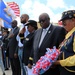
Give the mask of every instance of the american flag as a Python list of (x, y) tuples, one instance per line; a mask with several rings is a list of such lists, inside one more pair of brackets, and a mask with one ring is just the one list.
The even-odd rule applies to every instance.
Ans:
[(13, 2), (7, 2), (7, 5), (14, 11), (15, 15), (19, 17), (20, 16), (20, 12), (19, 5), (17, 3)]

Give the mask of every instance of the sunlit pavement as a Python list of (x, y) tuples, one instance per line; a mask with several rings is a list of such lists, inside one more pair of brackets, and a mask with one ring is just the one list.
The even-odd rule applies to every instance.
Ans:
[[(7, 70), (5, 72), (6, 75), (12, 75), (11, 69)], [(2, 73), (1, 66), (0, 68), (0, 75), (4, 74)]]

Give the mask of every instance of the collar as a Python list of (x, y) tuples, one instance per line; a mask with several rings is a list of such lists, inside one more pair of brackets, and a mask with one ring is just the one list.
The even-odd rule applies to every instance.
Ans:
[(42, 30), (47, 30), (48, 31), (51, 26), (51, 24), (46, 28)]
[(13, 29), (13, 30), (17, 28), (18, 27), (15, 27), (11, 29)]
[(72, 34), (75, 30), (75, 26), (71, 31), (67, 33), (65, 38), (68, 39)]

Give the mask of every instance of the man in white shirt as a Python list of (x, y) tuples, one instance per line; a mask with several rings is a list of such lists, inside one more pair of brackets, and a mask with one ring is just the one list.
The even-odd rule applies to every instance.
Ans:
[[(22, 39), (28, 35), (29, 33), (26, 26), (25, 25), (26, 22), (28, 21), (29, 17), (27, 14), (24, 14), (20, 17), (21, 21), (21, 22), (23, 25), (19, 32), (19, 33), (16, 38), (18, 42), (18, 55), (20, 62), (21, 69), (23, 70), (22, 60), (23, 48), (23, 44), (20, 42), (22, 42), (21, 39)], [(23, 74), (25, 74), (24, 72)]]

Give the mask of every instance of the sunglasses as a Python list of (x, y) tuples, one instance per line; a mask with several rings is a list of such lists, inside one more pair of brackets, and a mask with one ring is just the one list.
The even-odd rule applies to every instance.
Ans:
[(41, 19), (40, 18), (39, 23), (44, 22), (48, 19)]

